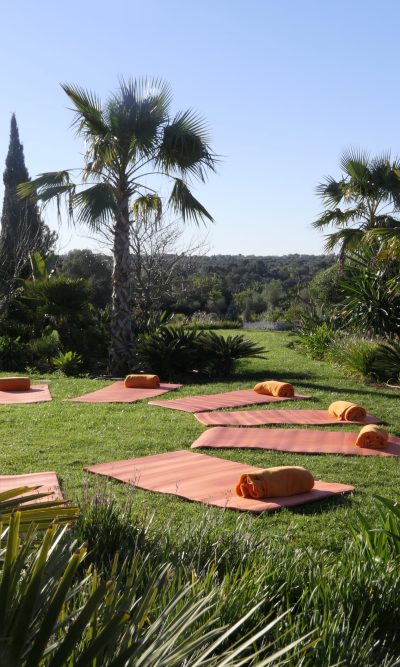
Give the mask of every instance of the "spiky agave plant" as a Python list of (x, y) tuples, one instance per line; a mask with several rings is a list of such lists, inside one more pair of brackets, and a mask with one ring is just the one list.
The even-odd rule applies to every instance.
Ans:
[(166, 667), (232, 667), (236, 665), (280, 665), (279, 658), (298, 645), (301, 639), (271, 655), (260, 657), (260, 650), (253, 647), (279, 622), (280, 618), (250, 634), (237, 632), (260, 605), (255, 606), (231, 627), (218, 627), (215, 611), (217, 595), (207, 594), (192, 584), (184, 585), (169, 564), (158, 565), (148, 576), (146, 562), (135, 555), (130, 563), (126, 562), (117, 576), (117, 563), (108, 581), (103, 580), (94, 569), (80, 572), (86, 553), (86, 546), (76, 548), (66, 527), (53, 526), (48, 529), (39, 545), (35, 541), (35, 530), (31, 528), (20, 545), (19, 532), (21, 515), (17, 511), (12, 517), (7, 533), (7, 543), (0, 556), (0, 628), (0, 667), (63, 667), (67, 665), (82, 667), (93, 664), (111, 667), (127, 666)]

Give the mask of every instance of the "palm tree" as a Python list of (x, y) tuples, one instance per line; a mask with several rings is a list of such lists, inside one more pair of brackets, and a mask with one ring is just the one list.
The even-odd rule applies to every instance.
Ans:
[[(166, 180), (172, 186), (167, 199), (167, 206), (184, 221), (191, 220), (197, 223), (206, 219), (213, 221), (211, 215), (193, 195), (189, 187), (191, 179), (205, 181), (208, 170), (215, 171), (216, 160), (209, 146), (209, 138), (204, 121), (189, 109), (172, 117), (170, 110), (172, 97), (169, 86), (160, 79), (144, 79), (121, 81), (118, 90), (103, 103), (97, 95), (78, 86), (61, 85), (72, 103), (75, 114), (73, 125), (78, 135), (83, 137), (86, 149), (83, 168), (45, 173), (19, 188), (20, 194), (33, 196), (44, 204), (56, 198), (58, 209), (62, 197), (66, 199), (68, 212), (73, 221), (86, 224), (94, 232), (111, 225), (113, 245), (112, 304), (110, 369), (113, 374), (120, 375), (128, 370), (132, 351), (132, 309), (130, 289), (130, 226), (142, 215), (158, 221), (162, 210), (162, 198), (158, 193), (161, 181)], [(78, 171), (79, 183), (72, 181), (73, 171)]]
[(341, 157), (342, 178), (336, 180), (329, 175), (316, 189), (326, 209), (312, 225), (320, 230), (332, 224), (338, 231), (328, 234), (325, 247), (328, 252), (339, 246), (341, 260), (349, 251), (356, 250), (362, 244), (371, 245), (382, 250), (400, 232), (400, 220), (397, 214), (400, 206), (400, 180), (397, 172), (400, 168), (400, 162), (398, 158), (391, 160), (390, 154), (385, 154), (372, 158), (365, 152), (354, 150), (348, 150)]

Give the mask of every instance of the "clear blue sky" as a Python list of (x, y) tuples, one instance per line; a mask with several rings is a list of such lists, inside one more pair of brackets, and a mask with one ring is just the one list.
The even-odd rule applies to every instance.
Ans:
[[(67, 2), (19, 0), (0, 5), (0, 168), (2, 172), (8, 146), (10, 114), (15, 111), (31, 177), (41, 172), (81, 165), (82, 146), (69, 128), (72, 116), (59, 82), (75, 83), (94, 90), (104, 97), (116, 87), (121, 76), (157, 75), (169, 81), (174, 95), (174, 110), (192, 107), (209, 121), (214, 151), (223, 157), (217, 173), (194, 192), (216, 219), (209, 236), (212, 253), (255, 254), (321, 253), (323, 237), (309, 226), (321, 208), (313, 190), (325, 174), (339, 175), (339, 155), (348, 146), (362, 147), (374, 153), (389, 149), (395, 154), (400, 153), (399, 111), (400, 107), (399, 52), (400, 3), (396, 0), (112, 0), (71, 0)], [(61, 230), (62, 250), (89, 245), (80, 234), (64, 225)], [(57, 225), (53, 215), (46, 222)]]

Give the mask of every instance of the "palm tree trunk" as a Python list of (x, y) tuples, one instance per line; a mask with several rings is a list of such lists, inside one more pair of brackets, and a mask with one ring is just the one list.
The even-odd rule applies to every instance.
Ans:
[(132, 315), (130, 281), (130, 235), (129, 212), (127, 201), (123, 202), (114, 223), (113, 256), (112, 291), (111, 343), (110, 350), (110, 370), (113, 376), (120, 376), (127, 373), (130, 369), (133, 348), (132, 331)]

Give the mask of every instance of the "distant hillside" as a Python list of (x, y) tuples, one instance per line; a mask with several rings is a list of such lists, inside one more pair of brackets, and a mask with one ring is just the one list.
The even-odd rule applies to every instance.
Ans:
[(201, 273), (213, 272), (220, 277), (228, 290), (235, 292), (267, 283), (271, 280), (281, 280), (286, 289), (301, 284), (307, 284), (316, 273), (331, 266), (336, 260), (335, 255), (308, 255), (292, 254), (281, 256), (266, 256), (220, 255), (197, 257), (193, 258), (194, 267)]

